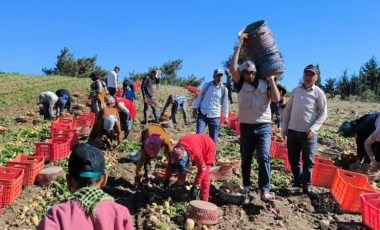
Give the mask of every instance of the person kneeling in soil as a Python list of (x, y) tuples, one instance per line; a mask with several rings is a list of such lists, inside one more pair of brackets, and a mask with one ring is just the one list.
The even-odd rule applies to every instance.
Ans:
[(134, 229), (133, 221), (128, 208), (119, 204), (114, 201), (113, 197), (103, 192), (101, 188), (106, 186), (107, 180), (107, 174), (105, 171), (105, 160), (102, 151), (99, 149), (87, 144), (78, 144), (73, 150), (68, 161), (68, 172), (66, 179), (69, 189), (72, 193), (68, 200), (52, 207), (42, 219), (37, 229), (41, 230), (46, 229), (125, 229), (129, 230)]
[[(215, 162), (216, 146), (214, 141), (208, 135), (202, 134), (188, 134), (179, 140), (179, 141), (170, 154), (170, 161), (167, 167), (165, 178), (165, 185), (168, 186), (169, 184), (169, 180), (171, 176), (173, 171), (181, 173), (185, 175), (185, 173), (189, 172), (190, 164), (191, 162), (196, 166), (198, 170), (194, 180), (193, 185), (190, 191), (190, 195), (192, 199), (196, 199), (200, 198), (201, 200), (208, 201), (209, 197), (210, 183), (210, 171), (211, 167)], [(183, 181), (185, 178), (183, 176)]]
[(118, 111), (115, 107), (114, 109), (115, 104), (115, 100), (112, 96), (108, 95), (105, 102), (106, 103), (106, 107), (102, 109), (101, 110), (99, 114), (98, 125), (98, 137), (101, 137), (104, 142), (106, 143), (108, 149), (109, 148), (113, 148), (112, 144), (113, 140), (117, 139), (117, 146), (119, 145), (122, 140), (122, 135), (121, 130), (120, 119)]
[(187, 115), (186, 108), (187, 98), (183, 96), (179, 95), (170, 95), (167, 100), (163, 109), (161, 116), (162, 118), (165, 114), (165, 112), (170, 103), (171, 104), (172, 104), (171, 110), (171, 114), (170, 118), (173, 122), (174, 124), (178, 123), (176, 121), (176, 114), (178, 110), (182, 110), (183, 114), (183, 118), (186, 126), (187, 125), (190, 123), (187, 120)]
[(380, 166), (380, 112), (374, 112), (376, 113), (367, 114), (355, 120), (351, 121), (344, 121), (337, 132), (344, 137), (354, 137), (356, 141), (357, 149), (357, 162), (376, 164)]
[(44, 113), (44, 120), (49, 120), (53, 119), (53, 111), (54, 107), (58, 100), (58, 96), (54, 93), (50, 91), (46, 91), (39, 94), (39, 101), (37, 104), (37, 105), (41, 104), (43, 105)]
[(120, 118), (120, 122), (122, 131), (124, 131), (124, 139), (127, 139), (128, 136), (131, 131), (133, 126), (134, 118), (136, 117), (137, 113), (135, 106), (135, 104), (131, 101), (127, 99), (123, 98), (117, 98), (116, 101), (116, 106), (118, 109)]
[(139, 188), (141, 184), (143, 175), (145, 170), (146, 183), (148, 183), (151, 169), (150, 160), (158, 155), (159, 152), (162, 147), (165, 147), (165, 154), (168, 160), (169, 153), (173, 150), (174, 146), (170, 140), (168, 133), (161, 126), (157, 124), (151, 124), (146, 129), (142, 131), (141, 136), (141, 156), (137, 164), (134, 185), (135, 188)]

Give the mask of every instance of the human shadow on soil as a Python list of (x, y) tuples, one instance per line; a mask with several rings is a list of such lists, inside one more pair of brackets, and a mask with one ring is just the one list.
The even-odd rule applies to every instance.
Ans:
[(124, 206), (128, 207), (129, 211), (133, 216), (138, 210), (135, 200), (136, 200), (136, 192), (133, 191), (133, 185), (127, 180), (123, 178), (117, 178), (109, 176), (108, 179), (107, 185), (104, 189), (104, 191), (114, 197), (116, 202)]
[(370, 228), (369, 228), (362, 223), (354, 222), (336, 222), (337, 230), (370, 230)]

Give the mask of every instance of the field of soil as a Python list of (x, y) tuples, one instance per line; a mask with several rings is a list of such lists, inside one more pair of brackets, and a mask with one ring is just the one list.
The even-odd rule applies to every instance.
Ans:
[[(218, 195), (218, 188), (224, 182), (212, 182), (210, 201), (218, 206), (219, 223), (215, 225), (196, 225), (195, 229), (367, 229), (362, 223), (361, 215), (346, 213), (341, 210), (331, 195), (329, 189), (318, 187), (314, 188), (319, 197), (311, 199), (305, 195), (289, 195), (286, 189), (291, 183), (291, 174), (280, 160), (271, 160), (272, 172), (272, 190), (276, 197), (274, 206), (268, 205), (261, 202), (258, 191), (254, 188), (249, 197), (249, 202), (240, 206), (222, 203)], [(186, 187), (174, 189), (168, 192), (162, 189), (159, 177), (155, 178), (145, 189), (137, 191), (132, 187), (135, 169), (135, 164), (128, 159), (128, 154), (139, 148), (141, 131), (144, 127), (140, 122), (142, 118), (142, 95), (138, 93), (137, 103), (139, 113), (130, 137), (117, 149), (110, 151), (104, 151), (107, 161), (107, 167), (110, 177), (105, 191), (113, 196), (117, 202), (128, 207), (134, 218), (136, 229), (184, 229), (187, 207), (190, 200)], [(370, 112), (380, 111), (380, 104), (374, 103), (350, 102), (344, 102), (334, 99), (328, 99), (328, 117), (320, 132), (319, 137), (318, 151), (321, 156), (332, 160), (342, 167), (347, 167), (351, 154), (356, 152), (353, 139), (346, 139), (339, 137), (336, 133), (340, 123), (346, 119), (353, 119)], [(40, 219), (49, 207), (68, 195), (64, 181), (60, 181), (43, 188), (34, 185), (25, 187), (22, 193), (12, 205), (3, 209), (0, 219), (0, 229), (35, 229), (34, 223)], [(19, 153), (33, 155), (33, 140), (28, 140), (29, 136), (23, 136), (23, 130), (38, 129), (39, 134), (48, 129), (50, 123), (42, 121), (42, 116), (35, 115), (24, 123), (15, 122), (18, 116), (25, 116), (31, 112), (38, 113), (38, 108), (35, 101), (22, 103), (22, 101), (15, 105), (0, 109), (0, 125), (9, 130), (0, 135), (0, 154), (10, 154), (6, 151), (9, 144), (20, 143), (29, 148), (21, 149)], [(219, 158), (239, 158), (239, 135), (223, 126), (220, 135), (217, 153)], [(181, 114), (177, 114), (178, 123), (172, 127), (167, 129), (174, 144), (184, 135), (195, 132), (195, 123), (185, 126)], [(168, 95), (176, 93), (193, 97), (183, 88), (162, 85), (155, 93), (159, 98), (159, 114)], [(89, 80), (82, 80), (80, 86), (71, 83), (64, 87), (77, 94), (76, 101), (84, 105), (87, 101), (87, 94), (86, 90), (89, 85)], [(241, 184), (240, 167), (235, 167), (230, 182)], [(255, 162), (252, 166), (252, 182), (257, 189), (257, 165)], [(164, 170), (164, 162), (159, 159), (152, 164), (156, 171)], [(192, 183), (196, 170), (187, 176), (188, 185)], [(0, 162), (3, 166), (8, 158), (2, 157)], [(54, 90), (58, 88), (45, 85), (46, 89)], [(236, 112), (236, 104), (233, 104), (230, 110)], [(62, 161), (57, 164), (66, 167), (66, 162)], [(36, 91), (32, 98), (39, 98)], [(190, 109), (192, 100), (188, 100)], [(165, 113), (169, 115), (170, 109)], [(86, 139), (80, 141), (86, 142)]]

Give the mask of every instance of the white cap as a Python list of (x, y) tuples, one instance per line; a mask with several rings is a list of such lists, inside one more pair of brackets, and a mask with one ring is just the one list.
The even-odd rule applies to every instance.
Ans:
[(251, 61), (246, 61), (242, 63), (240, 67), (240, 71), (245, 71), (243, 70), (251, 71), (255, 71), (256, 73), (256, 68), (255, 64)]

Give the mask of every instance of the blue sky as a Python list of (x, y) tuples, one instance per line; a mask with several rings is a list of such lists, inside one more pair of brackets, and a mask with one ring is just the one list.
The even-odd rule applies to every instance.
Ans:
[(250, 23), (263, 19), (267, 22), (285, 59), (286, 69), (282, 82), (289, 90), (297, 85), (302, 75), (303, 68), (309, 64), (320, 64), (322, 81), (328, 77), (339, 78), (345, 69), (350, 74), (357, 73), (362, 65), (373, 56), (379, 61), (380, 45), (380, 0), (358, 1), (351, 0), (287, 1), (239, 1), (221, 0), (203, 1), (195, 0), (189, 1), (171, 0), (149, 1), (144, 0), (134, 1), (95, 1), (23, 1), (15, 0), (2, 2), (0, 18), (0, 71), (40, 75), (43, 67), (54, 67), (57, 56), (64, 47), (68, 47), (76, 58), (98, 56), (97, 64), (110, 71), (116, 65), (121, 67), (120, 77), (128, 76), (131, 71), (144, 72), (151, 66), (159, 66), (168, 61), (178, 59), (183, 59), (183, 67), (178, 74), (184, 78), (192, 74), (210, 81), (213, 69), (222, 67), (222, 63), (232, 54), (234, 45), (237, 41), (237, 32)]

